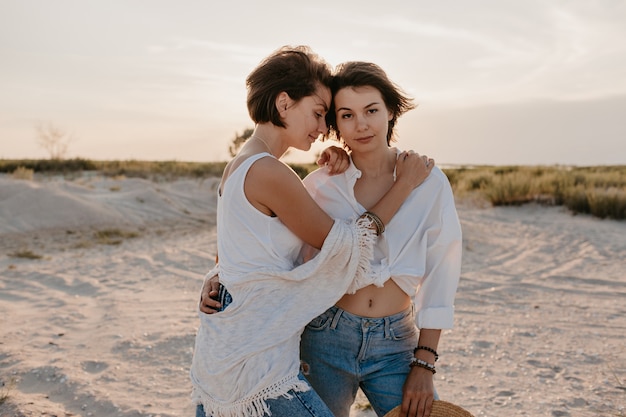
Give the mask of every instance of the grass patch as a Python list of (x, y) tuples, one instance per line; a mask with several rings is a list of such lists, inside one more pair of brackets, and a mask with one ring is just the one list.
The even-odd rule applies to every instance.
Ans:
[(15, 380), (11, 379), (8, 383), (5, 384), (4, 382), (0, 381), (0, 405), (4, 404), (9, 400), (10, 396), (10, 391), (14, 388), (15, 384)]
[(34, 176), (34, 172), (32, 169), (26, 168), (22, 166), (20, 166), (15, 169), (11, 175), (13, 179), (27, 180), (32, 181)]
[(41, 259), (44, 257), (28, 249), (23, 249), (25, 250), (19, 250), (9, 254), (10, 257), (26, 259)]
[(590, 214), (596, 217), (620, 220), (626, 219), (626, 166), (567, 167), (555, 166), (492, 166), (468, 168), (464, 167), (445, 170), (456, 195), (461, 197), (470, 193), (478, 193), (494, 206), (525, 204), (529, 202), (538, 202), (544, 204), (565, 206), (574, 213)]
[(10, 397), (9, 391), (10, 390), (2, 388), (4, 389), (0, 390), (0, 405), (2, 405), (7, 402), (7, 401)]
[(118, 229), (103, 229), (95, 232), (94, 235), (98, 243), (102, 244), (113, 245), (118, 245), (122, 243), (124, 239), (139, 237), (139, 233), (134, 231), (129, 231)]

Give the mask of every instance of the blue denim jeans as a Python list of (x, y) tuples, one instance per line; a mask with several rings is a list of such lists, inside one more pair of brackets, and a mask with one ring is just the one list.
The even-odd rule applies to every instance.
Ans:
[[(304, 392), (296, 392), (292, 390), (289, 391), (291, 398), (287, 398), (283, 396), (273, 399), (266, 400), (269, 407), (272, 417), (293, 417), (297, 416), (326, 417), (335, 417), (316, 392), (312, 389)], [(220, 284), (218, 299), (222, 305), (219, 311), (224, 311), (232, 301), (232, 297), (223, 285)], [(203, 406), (199, 404), (196, 409), (196, 417), (212, 417), (205, 414)], [(298, 376), (300, 380), (307, 381), (301, 372)]]
[(410, 369), (409, 365), (418, 339), (418, 330), (415, 324), (413, 305), (406, 310), (397, 314), (381, 318), (367, 318), (351, 314), (337, 307), (332, 307), (309, 323), (306, 327), (301, 340), (301, 349), (302, 369), (307, 379), (336, 417), (348, 417), (358, 389), (361, 388), (378, 416), (383, 416), (402, 401), (402, 388)]

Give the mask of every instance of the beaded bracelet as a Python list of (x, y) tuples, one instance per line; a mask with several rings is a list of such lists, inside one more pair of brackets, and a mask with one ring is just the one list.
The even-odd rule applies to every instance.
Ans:
[(434, 374), (436, 373), (435, 365), (427, 362), (423, 360), (417, 358), (413, 358), (408, 366), (412, 367), (416, 367), (414, 366), (420, 367), (426, 369), (430, 371)]
[(435, 363), (439, 358), (439, 356), (435, 349), (433, 349), (427, 346), (418, 346), (414, 349), (413, 353), (414, 355), (416, 354), (418, 350), (424, 350), (433, 353), (435, 357)]
[(385, 226), (381, 219), (380, 220), (379, 216), (374, 213), (370, 211), (365, 211), (364, 215), (372, 220), (376, 227), (377, 231), (377, 235), (380, 236), (385, 230)]

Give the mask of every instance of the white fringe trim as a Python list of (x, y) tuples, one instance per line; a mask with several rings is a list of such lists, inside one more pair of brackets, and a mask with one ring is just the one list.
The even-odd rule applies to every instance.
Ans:
[(297, 375), (295, 376), (290, 376), (274, 384), (251, 396), (233, 403), (225, 404), (214, 400), (200, 390), (194, 387), (192, 394), (192, 400), (194, 404), (202, 404), (207, 417), (262, 417), (266, 415), (271, 416), (271, 412), (265, 400), (277, 398), (282, 396), (290, 400), (293, 396), (288, 392), (291, 390), (298, 392), (304, 392), (310, 390), (310, 385), (306, 382), (299, 379)]
[(371, 258), (373, 260), (374, 246), (378, 238), (375, 231), (372, 227), (374, 223), (369, 217), (359, 217), (356, 222), (357, 230), (357, 235), (359, 251), (359, 258), (356, 272), (353, 280), (347, 291), (348, 294), (353, 294), (359, 289), (371, 284), (373, 280), (372, 276), (373, 272), (371, 268)]

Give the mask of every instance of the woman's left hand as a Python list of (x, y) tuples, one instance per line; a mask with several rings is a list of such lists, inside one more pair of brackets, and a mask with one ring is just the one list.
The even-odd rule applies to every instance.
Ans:
[(317, 161), (317, 165), (321, 167), (323, 166), (327, 166), (329, 170), (329, 174), (332, 175), (340, 174), (346, 171), (350, 165), (350, 159), (348, 154), (343, 148), (332, 145), (322, 151)]
[(431, 412), (432, 406), (434, 399), (434, 389), (433, 376), (432, 372), (426, 369), (417, 366), (411, 368), (403, 387), (403, 396), (400, 413), (401, 417), (429, 417)]
[(219, 275), (215, 275), (210, 278), (205, 280), (202, 287), (200, 300), (199, 304), (199, 308), (203, 313), (208, 314), (212, 314), (218, 312), (221, 305), (217, 299), (219, 288)]

